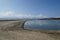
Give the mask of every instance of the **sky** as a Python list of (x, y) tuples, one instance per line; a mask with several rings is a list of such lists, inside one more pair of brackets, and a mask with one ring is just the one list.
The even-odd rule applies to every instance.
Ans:
[(53, 17), (60, 17), (60, 0), (0, 0), (0, 18), (40, 18)]

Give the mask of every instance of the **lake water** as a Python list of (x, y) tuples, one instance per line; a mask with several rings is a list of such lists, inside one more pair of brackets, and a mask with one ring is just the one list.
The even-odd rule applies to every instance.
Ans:
[(30, 21), (27, 21), (24, 25), (24, 29), (32, 29), (45, 30), (60, 30), (60, 20), (34, 20)]

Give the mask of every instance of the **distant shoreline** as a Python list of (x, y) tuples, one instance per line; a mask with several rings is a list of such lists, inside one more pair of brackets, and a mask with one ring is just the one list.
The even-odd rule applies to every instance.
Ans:
[(3, 19), (5, 20), (1, 19), (0, 20), (1, 21), (12, 21), (23, 20), (60, 20), (60, 18), (44, 18), (40, 19)]

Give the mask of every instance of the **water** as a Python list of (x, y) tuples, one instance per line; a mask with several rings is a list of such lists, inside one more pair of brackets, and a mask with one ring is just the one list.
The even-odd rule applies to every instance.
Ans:
[(32, 29), (45, 30), (60, 30), (60, 20), (34, 20), (30, 21), (27, 21), (24, 25), (24, 29)]

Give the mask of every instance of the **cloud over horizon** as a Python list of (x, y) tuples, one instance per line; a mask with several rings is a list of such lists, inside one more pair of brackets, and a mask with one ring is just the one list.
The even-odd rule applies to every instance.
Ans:
[[(25, 18), (49, 18), (49, 17), (42, 14), (41, 13), (37, 15), (33, 14), (27, 14), (21, 13), (17, 13), (13, 11), (8, 11), (4, 12), (1, 12), (0, 14), (0, 18), (11, 18), (9, 19), (14, 18), (22, 18), (20, 19)], [(56, 18), (60, 17), (60, 16), (56, 16), (55, 18)]]
[(18, 13), (10, 11), (6, 11), (8, 12), (1, 12), (0, 14), (0, 18), (46, 18), (46, 16), (41, 15), (43, 14), (36, 15), (30, 14), (26, 14)]

